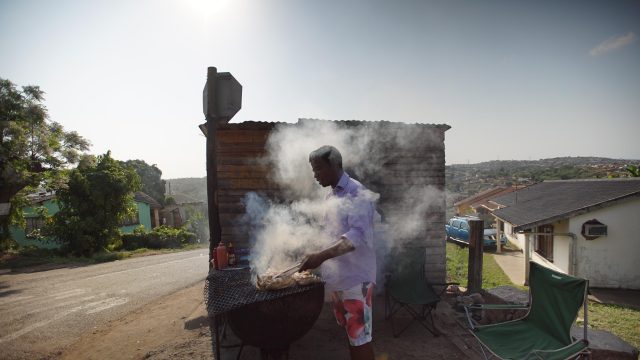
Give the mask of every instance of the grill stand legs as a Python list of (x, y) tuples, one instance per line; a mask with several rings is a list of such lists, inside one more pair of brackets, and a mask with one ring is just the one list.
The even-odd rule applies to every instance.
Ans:
[[(216, 360), (220, 360), (220, 348), (229, 348), (240, 347), (237, 357), (239, 360), (244, 345), (243, 343), (233, 344), (221, 344), (227, 337), (227, 319), (225, 314), (219, 314), (212, 317), (210, 317), (210, 329), (212, 334), (214, 334), (212, 338), (213, 342), (212, 351), (215, 356)], [(220, 331), (220, 325), (222, 325), (222, 329)]]
[(261, 360), (288, 360), (289, 358), (289, 350), (288, 348), (286, 349), (275, 350), (273, 349), (260, 349), (261, 356)]

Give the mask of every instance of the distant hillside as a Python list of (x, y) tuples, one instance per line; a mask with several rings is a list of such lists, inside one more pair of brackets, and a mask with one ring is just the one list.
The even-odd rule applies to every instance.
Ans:
[(596, 157), (560, 157), (532, 161), (516, 160), (500, 160), (471, 164), (462, 164), (446, 166), (446, 179), (447, 189), (459, 198), (468, 196), (495, 186), (527, 185), (546, 180), (556, 180), (615, 177), (625, 177), (629, 175), (624, 169), (626, 165), (635, 164), (640, 164), (640, 160), (615, 159)]
[(207, 201), (206, 181), (206, 177), (200, 178), (188, 178), (166, 179), (166, 197), (172, 196), (175, 199), (177, 203), (181, 203), (199, 201), (206, 203)]
[[(445, 174), (448, 193), (447, 199), (450, 204), (463, 198), (496, 186), (515, 185), (524, 186), (545, 180), (624, 177), (629, 175), (624, 169), (627, 164), (640, 164), (640, 160), (615, 159), (596, 157), (559, 157), (532, 161), (518, 160), (501, 160), (491, 161), (474, 164), (458, 164), (446, 166)], [(206, 177), (200, 178), (179, 178), (166, 180), (166, 196), (172, 196), (179, 203), (197, 201), (207, 202), (206, 183)]]

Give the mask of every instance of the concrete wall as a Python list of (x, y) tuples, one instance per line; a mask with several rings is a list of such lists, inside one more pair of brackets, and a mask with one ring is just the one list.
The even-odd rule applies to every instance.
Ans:
[(134, 229), (142, 225), (147, 232), (152, 230), (151, 216), (151, 212), (150, 205), (146, 203), (140, 202), (136, 202), (137, 207), (138, 211), (138, 215), (139, 223), (137, 224), (124, 226), (119, 229), (124, 233), (133, 233)]
[[(640, 289), (640, 216), (640, 199), (635, 198), (572, 218), (569, 225), (570, 231), (577, 235), (577, 274), (588, 279), (592, 287)], [(582, 226), (586, 221), (596, 219), (607, 226), (608, 235), (591, 240), (586, 240), (581, 234)]]
[(507, 222), (504, 222), (504, 233), (510, 243), (514, 245), (520, 249), (523, 250), (525, 246), (525, 235), (521, 234), (514, 233), (512, 224)]

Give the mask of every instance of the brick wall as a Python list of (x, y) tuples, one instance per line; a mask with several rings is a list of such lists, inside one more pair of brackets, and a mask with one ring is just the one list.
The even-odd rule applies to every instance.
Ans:
[(239, 247), (248, 247), (249, 235), (238, 224), (238, 218), (244, 214), (245, 210), (241, 202), (246, 193), (253, 191), (263, 193), (268, 196), (273, 196), (277, 191), (277, 186), (270, 181), (269, 169), (262, 160), (266, 154), (265, 146), (268, 137), (275, 124), (271, 123), (255, 123), (251, 122), (238, 124), (220, 124), (217, 131), (216, 147), (217, 153), (218, 199), (222, 241), (226, 243), (232, 242)]

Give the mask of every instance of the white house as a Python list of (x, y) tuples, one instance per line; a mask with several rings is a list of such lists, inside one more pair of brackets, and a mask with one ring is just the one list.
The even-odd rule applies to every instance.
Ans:
[(523, 265), (525, 269), (529, 259), (566, 273), (589, 279), (591, 287), (640, 289), (640, 178), (623, 179), (604, 179), (545, 181), (490, 200), (499, 207), (492, 212), (508, 239), (525, 253)]

